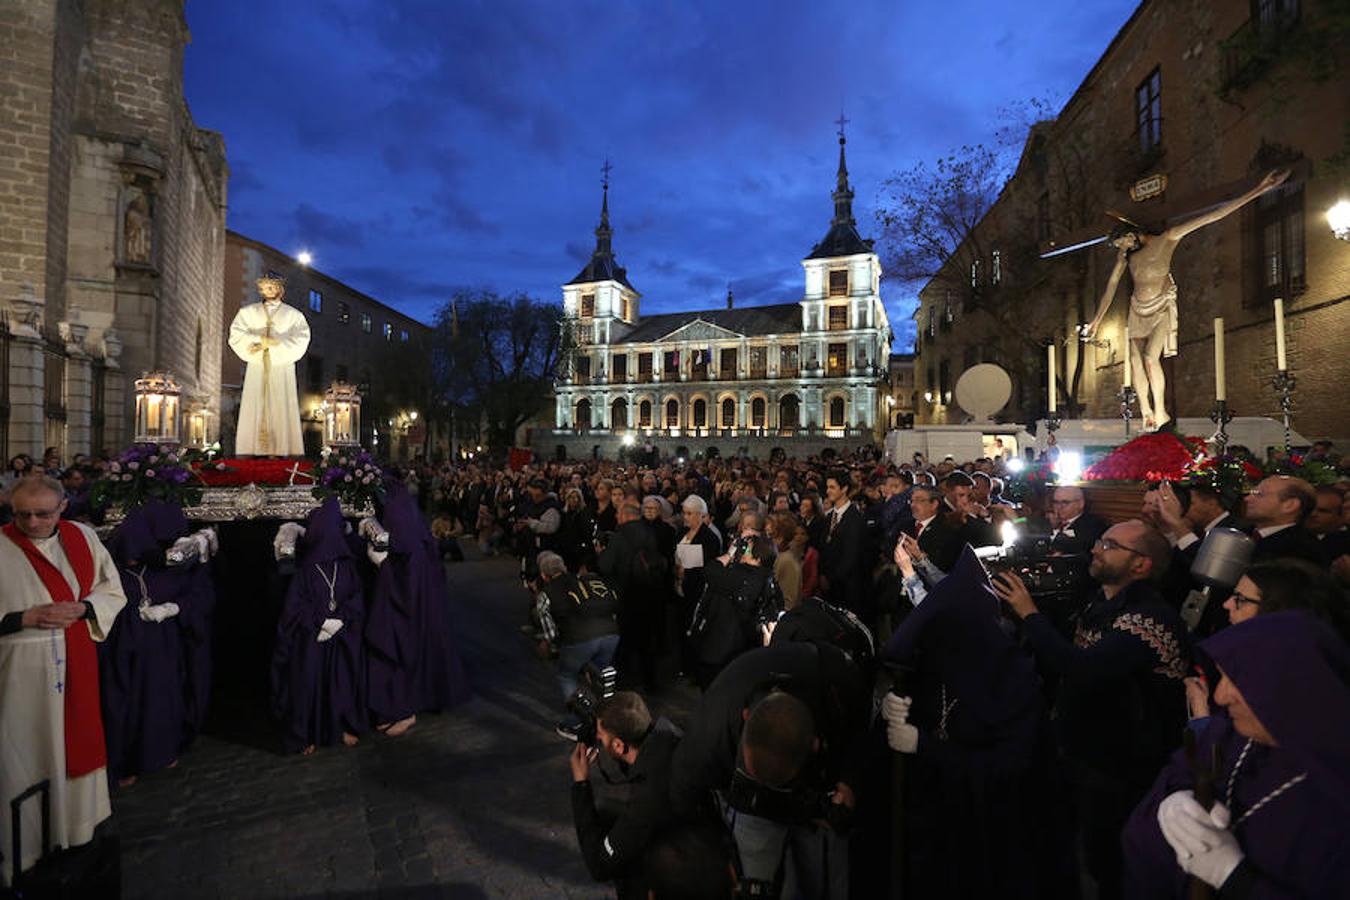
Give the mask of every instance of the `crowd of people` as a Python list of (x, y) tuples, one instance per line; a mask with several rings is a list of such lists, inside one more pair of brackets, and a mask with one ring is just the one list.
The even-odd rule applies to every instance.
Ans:
[[(1346, 814), (1350, 703), (1349, 478), (1315, 487), (1297, 477), (1273, 474), (1242, 491), (1208, 482), (1150, 484), (1134, 519), (1111, 522), (1094, 513), (1081, 487), (1017, 484), (1001, 460), (894, 465), (869, 456), (829, 460), (699, 460), (644, 467), (597, 461), (549, 463), (517, 471), (447, 470), (431, 476), (431, 512), (493, 552), (513, 550), (534, 603), (524, 629), (551, 653), (563, 702), (576, 696), (578, 669), (616, 665), (621, 690), (598, 703), (591, 732), (571, 702), (558, 733), (582, 741), (570, 758), (578, 839), (593, 875), (616, 881), (620, 898), (700, 896), (883, 897), (902, 886), (905, 897), (1185, 897), (1196, 882), (1223, 897), (1350, 897), (1350, 842), (1337, 822)], [(1215, 530), (1255, 543), (1243, 577), (1221, 590), (1191, 570)], [(683, 734), (652, 714), (645, 701), (682, 678), (702, 692)], [(603, 754), (630, 787), (627, 803), (608, 807), (591, 792), (593, 765)]]
[[(271, 700), (292, 752), (355, 741), (370, 727), (402, 734), (421, 710), (450, 708), (466, 684), (449, 637), (443, 563), (464, 558), (461, 542), (520, 560), (522, 629), (558, 681), (559, 735), (577, 742), (569, 757), (578, 846), (594, 877), (615, 882), (620, 898), (806, 897), (1188, 897), (1198, 884), (1223, 897), (1347, 897), (1350, 842), (1339, 822), (1350, 809), (1350, 607), (1350, 479), (1315, 486), (1288, 474), (1267, 476), (1244, 491), (1208, 482), (1148, 484), (1136, 518), (1112, 522), (1094, 512), (1082, 487), (1020, 482), (1000, 459), (895, 464), (866, 451), (832, 459), (547, 462), (521, 467), (417, 465), (391, 478), (377, 518), (348, 524), (334, 501), (278, 531), (271, 550), (284, 576), (272, 657)], [(78, 502), (88, 462), (13, 463), (3, 486), (1, 556), (14, 576), (0, 595), (0, 641), (29, 664), (0, 671), (0, 731), (36, 737), (3, 743), (6, 795), (50, 781), (56, 844), (84, 844), (108, 813), (107, 784), (172, 765), (200, 729), (210, 697), (213, 532), (191, 530), (180, 509), (153, 503), (128, 514), (103, 546)], [(1221, 541), (1248, 541), (1251, 563), (1222, 590), (1198, 566)], [(679, 724), (652, 712), (677, 682), (697, 690), (698, 704)]]

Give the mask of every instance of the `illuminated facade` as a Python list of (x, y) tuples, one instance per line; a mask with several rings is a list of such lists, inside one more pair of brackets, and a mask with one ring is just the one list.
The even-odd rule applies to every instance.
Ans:
[(726, 308), (641, 316), (639, 294), (612, 253), (606, 185), (594, 254), (581, 273), (563, 287), (565, 320), (573, 348), (556, 386), (554, 444), (574, 452), (611, 454), (623, 442), (652, 443), (668, 452), (744, 451), (757, 456), (776, 446), (794, 454), (879, 441), (887, 426), (887, 366), (892, 332), (879, 292), (881, 265), (870, 240), (861, 239), (854, 220), (841, 133), (834, 216), (829, 231), (804, 260), (804, 295), (797, 302), (737, 308), (729, 291)]

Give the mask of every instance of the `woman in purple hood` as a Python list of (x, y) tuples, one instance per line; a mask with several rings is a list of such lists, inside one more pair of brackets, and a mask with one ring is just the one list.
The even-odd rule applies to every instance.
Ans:
[(1213, 808), (1207, 812), (1194, 798), (1195, 774), (1181, 752), (1175, 755), (1130, 819), (1124, 834), (1128, 896), (1141, 899), (1188, 898), (1188, 879), (1195, 878), (1217, 889), (1216, 897), (1268, 900), (1350, 898), (1350, 715), (1350, 647), (1324, 623), (1300, 610), (1259, 616), (1225, 629), (1199, 646), (1222, 673), (1214, 698), (1223, 709), (1213, 715), (1199, 741), (1197, 759), (1206, 760), (1218, 749)]

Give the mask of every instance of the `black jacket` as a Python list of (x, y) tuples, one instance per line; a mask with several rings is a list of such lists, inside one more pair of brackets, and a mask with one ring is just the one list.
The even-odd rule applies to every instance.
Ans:
[(1054, 533), (1051, 544), (1053, 550), (1063, 554), (1074, 554), (1085, 555), (1090, 553), (1095, 542), (1105, 533), (1109, 525), (1104, 519), (1091, 513), (1085, 512), (1071, 522), (1066, 530)]
[(1146, 786), (1181, 740), (1185, 719), (1183, 678), (1188, 672), (1189, 648), (1183, 622), (1149, 582), (1133, 582), (1108, 601), (1099, 589), (1093, 601), (1079, 614), (1072, 642), (1066, 640), (1043, 614), (1033, 614), (1024, 620), (1025, 633), (1040, 663), (1061, 676), (1055, 712), (1063, 755), (1111, 778)]
[(742, 713), (770, 689), (779, 688), (802, 700), (812, 711), (821, 745), (815, 768), (819, 788), (832, 788), (837, 780), (857, 788), (871, 712), (871, 688), (859, 670), (838, 649), (813, 643), (794, 643), (750, 650), (730, 663), (709, 687), (692, 718), (691, 728), (676, 750), (671, 775), (671, 800), (676, 813), (683, 818), (695, 818), (715, 790), (725, 791), (730, 786), (737, 763), (739, 743), (744, 721)]
[(655, 534), (640, 519), (619, 525), (600, 554), (597, 563), (599, 571), (615, 585), (626, 605), (635, 588), (649, 580), (648, 573), (643, 571), (642, 559), (655, 559), (661, 557)]
[[(722, 542), (710, 526), (705, 523), (697, 530), (691, 543), (699, 545), (703, 548), (704, 567), (683, 570), (681, 587), (685, 605), (690, 607), (702, 596), (706, 581), (707, 567), (723, 553)], [(680, 534), (679, 538), (682, 542), (684, 535)]]
[(544, 583), (543, 590), (549, 600), (549, 611), (557, 630), (557, 643), (563, 646), (573, 645), (602, 636), (617, 633), (618, 599), (612, 587), (600, 576), (593, 574), (582, 576), (568, 573)]
[(707, 587), (700, 600), (696, 615), (695, 632), (690, 635), (694, 659), (704, 668), (705, 682), (737, 656), (754, 645), (760, 639), (755, 614), (771, 589), (772, 569), (769, 564), (751, 565), (743, 563), (726, 565), (714, 558), (705, 565)]
[(820, 572), (828, 581), (827, 600), (870, 620), (867, 587), (870, 580), (873, 560), (867, 556), (868, 536), (866, 522), (856, 502), (849, 505), (832, 529), (829, 526), (830, 516), (825, 517), (826, 527), (823, 536), (824, 543), (820, 550)]
[(1253, 562), (1263, 561), (1281, 558), (1293, 558), (1305, 560), (1318, 566), (1326, 565), (1324, 551), (1316, 536), (1300, 525), (1292, 525), (1265, 537), (1260, 537), (1258, 532), (1253, 529), (1252, 536), (1256, 542), (1253, 554)]
[[(940, 513), (931, 520), (918, 537), (918, 546), (932, 561), (937, 568), (944, 572), (949, 571), (954, 564), (963, 546), (960, 536), (956, 529)], [(914, 521), (904, 532), (914, 537), (918, 523)]]
[(673, 756), (681, 734), (668, 720), (660, 718), (641, 746), (637, 758), (622, 782), (629, 786), (626, 802), (612, 819), (597, 811), (590, 782), (574, 782), (572, 790), (572, 810), (579, 845), (588, 870), (597, 881), (615, 880), (619, 900), (646, 900), (647, 888), (642, 869), (642, 856), (653, 836), (673, 819), (670, 801), (670, 775)]

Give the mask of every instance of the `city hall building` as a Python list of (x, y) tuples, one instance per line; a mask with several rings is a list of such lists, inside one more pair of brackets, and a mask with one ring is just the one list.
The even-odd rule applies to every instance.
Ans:
[(842, 133), (831, 227), (804, 260), (804, 294), (796, 302), (737, 308), (729, 291), (726, 308), (642, 316), (640, 295), (613, 254), (606, 184), (594, 254), (583, 270), (563, 287), (565, 321), (570, 349), (564, 372), (555, 385), (555, 427), (551, 436), (536, 435), (535, 446), (541, 453), (613, 457), (623, 445), (652, 443), (664, 453), (686, 456), (705, 454), (768, 456), (775, 448), (799, 456), (880, 441), (888, 422), (888, 364), (892, 332), (879, 292), (881, 265), (870, 240), (861, 238), (854, 220)]

